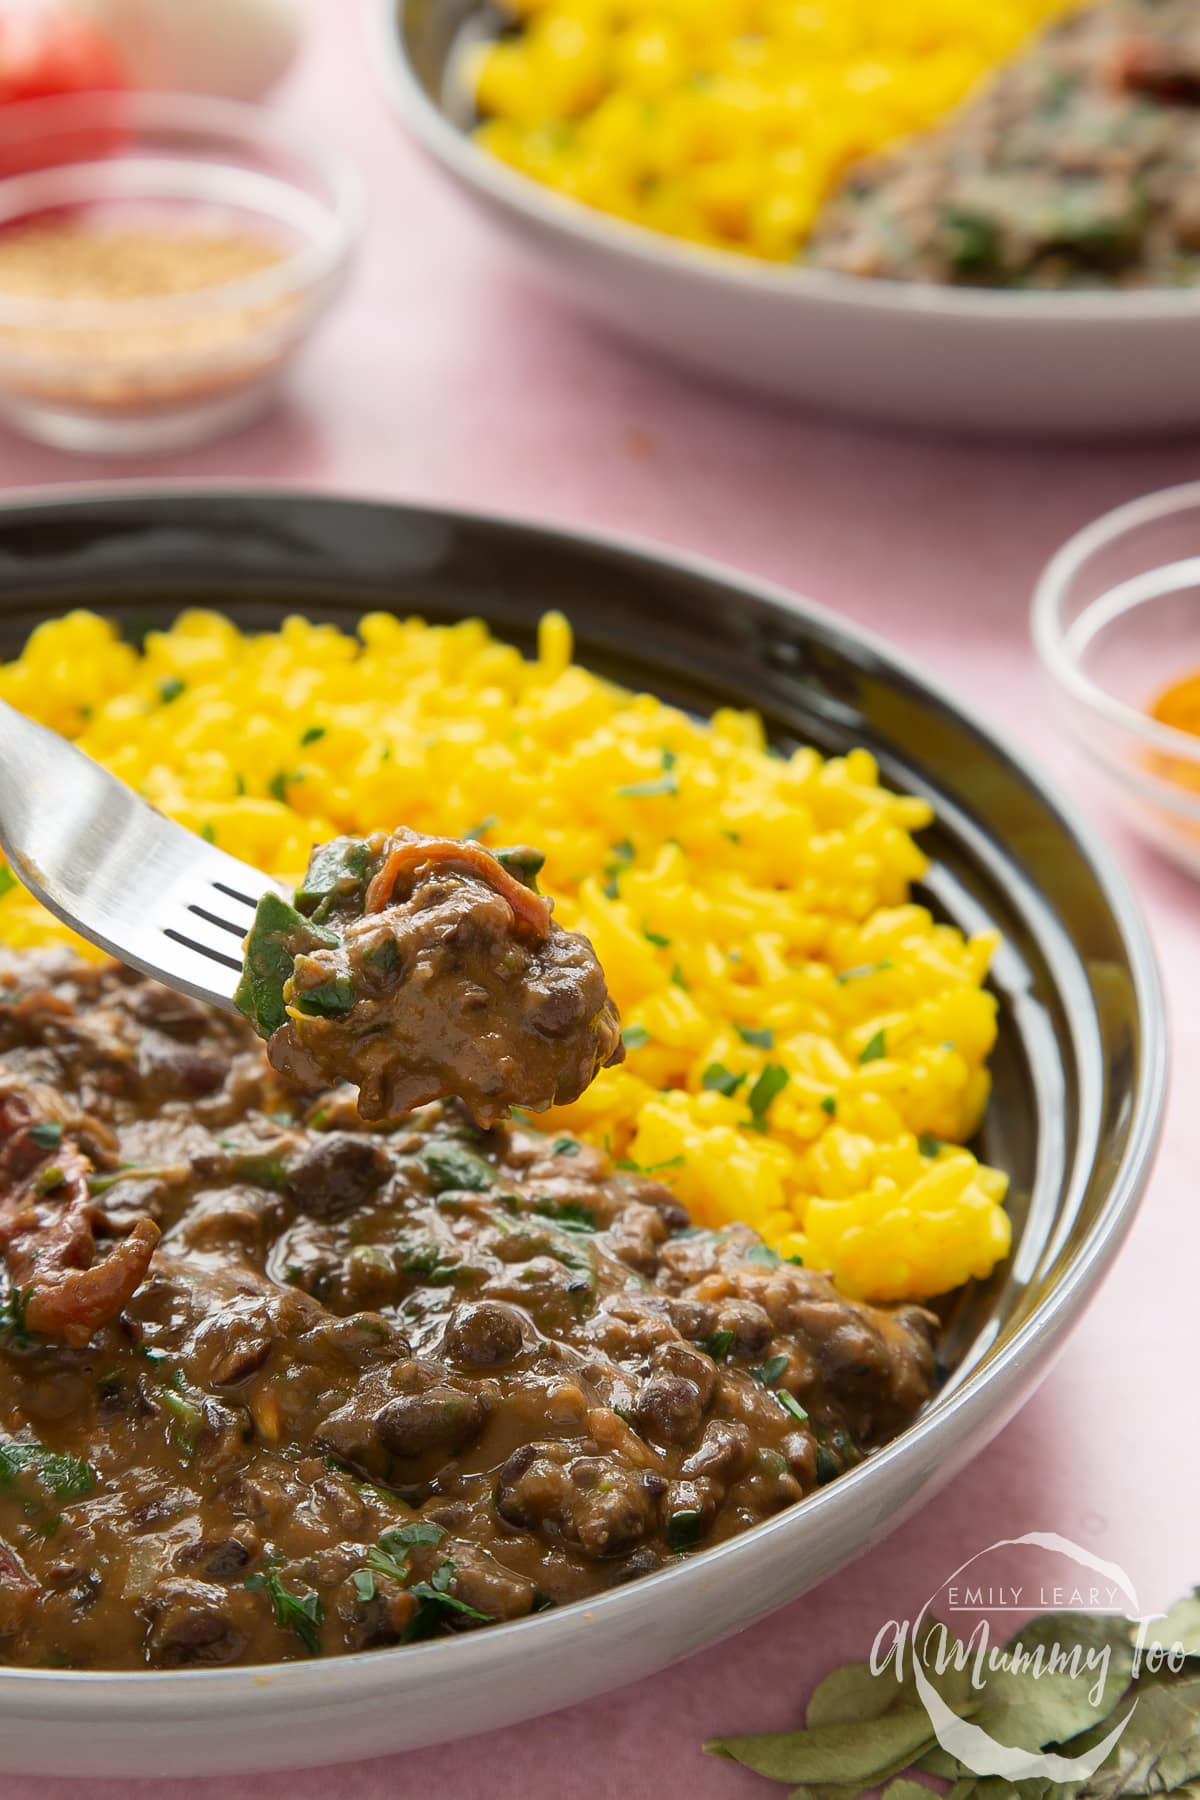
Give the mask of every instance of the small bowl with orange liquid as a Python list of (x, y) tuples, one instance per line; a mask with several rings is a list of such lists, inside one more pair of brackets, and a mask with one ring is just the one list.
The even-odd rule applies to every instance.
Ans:
[(1124, 815), (1142, 835), (1193, 873), (1200, 876), (1200, 482), (1156, 493), (1109, 512), (1069, 540), (1045, 569), (1032, 606), (1036, 649), (1053, 683), (1062, 723), (1092, 764), (1103, 769)]

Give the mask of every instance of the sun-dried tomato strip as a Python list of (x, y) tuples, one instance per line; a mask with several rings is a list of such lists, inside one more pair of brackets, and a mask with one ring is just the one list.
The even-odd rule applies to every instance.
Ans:
[(118, 1316), (145, 1277), (160, 1233), (149, 1217), (137, 1219), (129, 1233), (103, 1252), (96, 1242), (95, 1227), (108, 1222), (90, 1194), (87, 1179), (91, 1164), (69, 1140), (49, 1152), (35, 1141), (18, 1097), (0, 1095), (0, 1132), (6, 1137), (0, 1157), (0, 1184), (8, 1189), (0, 1199), (0, 1245), (12, 1287), (23, 1294), (22, 1322), (31, 1333), (62, 1339), (73, 1347), (84, 1348), (98, 1329)]
[(413, 837), (411, 841), (396, 842), (367, 889), (365, 909), (368, 914), (384, 910), (391, 901), (399, 878), (405, 873), (426, 866), (460, 867), (480, 876), (509, 905), (518, 921), (542, 936), (548, 931), (551, 904), (519, 881), (480, 845), (470, 842)]

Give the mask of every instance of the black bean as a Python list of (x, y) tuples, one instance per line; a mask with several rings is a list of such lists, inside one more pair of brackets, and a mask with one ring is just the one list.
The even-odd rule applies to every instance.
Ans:
[(420, 1393), (400, 1396), (388, 1402), (377, 1415), (375, 1422), (380, 1441), (388, 1453), (401, 1458), (417, 1458), (431, 1451), (444, 1450), (449, 1454), (460, 1450), (482, 1431), (488, 1413), (481, 1397), (447, 1385), (436, 1385)]
[(666, 1443), (686, 1445), (699, 1432), (703, 1418), (703, 1408), (699, 1391), (695, 1383), (682, 1377), (670, 1375), (659, 1375), (647, 1382), (639, 1394), (635, 1408), (638, 1421), (652, 1437)]
[(485, 1367), (508, 1363), (521, 1353), (524, 1342), (524, 1332), (521, 1318), (514, 1308), (499, 1302), (482, 1301), (459, 1305), (447, 1325), (444, 1336), (444, 1351), (451, 1359), (468, 1366)]
[(766, 1310), (752, 1301), (730, 1300), (719, 1307), (717, 1325), (719, 1330), (732, 1332), (730, 1355), (743, 1357), (760, 1355), (771, 1341), (774, 1331), (771, 1319)]
[(378, 1190), (390, 1173), (392, 1165), (386, 1150), (372, 1137), (354, 1132), (330, 1132), (311, 1144), (287, 1165), (287, 1181), (290, 1192), (302, 1209), (318, 1216), (326, 1216), (356, 1205)]

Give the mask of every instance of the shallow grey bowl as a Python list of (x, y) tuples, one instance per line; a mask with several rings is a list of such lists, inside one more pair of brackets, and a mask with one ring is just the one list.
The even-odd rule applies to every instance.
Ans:
[(471, 103), (461, 76), (462, 45), (496, 35), (503, 16), (488, 0), (366, 0), (377, 71), (401, 123), (438, 167), (503, 233), (545, 283), (594, 320), (633, 342), (710, 377), (767, 395), (928, 428), (1073, 437), (1188, 427), (1200, 419), (1200, 288), (1053, 293), (993, 291), (843, 276), (692, 245), (586, 207), (511, 169), (470, 141)]
[(357, 1758), (465, 1735), (560, 1707), (654, 1671), (778, 1608), (886, 1534), (963, 1466), (1002, 1426), (1041, 1379), (1120, 1245), (1147, 1174), (1159, 1128), (1167, 1062), (1163, 1004), (1147, 932), (1117, 867), (1067, 805), (994, 736), (889, 651), (817, 610), (708, 565), (672, 560), (626, 545), (462, 515), (290, 493), (124, 489), (0, 507), (0, 654), (11, 655), (38, 621), (76, 605), (108, 612), (135, 633), (196, 602), (228, 610), (244, 627), (266, 627), (293, 609), (351, 627), (362, 612), (383, 607), (443, 620), (473, 614), (528, 648), (541, 612), (562, 605), (575, 625), (581, 661), (700, 713), (725, 704), (757, 706), (778, 746), (811, 741), (827, 752), (865, 743), (893, 785), (929, 797), (939, 817), (924, 839), (933, 860), (925, 897), (942, 915), (970, 929), (993, 924), (1005, 937), (992, 982), (1002, 1004), (994, 1097), (979, 1148), (1013, 1176), (1014, 1255), (990, 1282), (963, 1290), (946, 1309), (943, 1386), (921, 1418), (893, 1444), (789, 1511), (741, 1537), (597, 1599), (512, 1624), (407, 1648), (270, 1668), (130, 1674), (0, 1670), (0, 1767), (86, 1776), (211, 1774)]

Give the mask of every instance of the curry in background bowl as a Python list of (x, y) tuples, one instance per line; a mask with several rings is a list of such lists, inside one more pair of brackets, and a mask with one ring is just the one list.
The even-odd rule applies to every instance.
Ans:
[(495, 15), (506, 27), (495, 42), (465, 51), (460, 75), (480, 118), (476, 141), (521, 172), (617, 217), (705, 245), (860, 277), (1007, 288), (1189, 285), (1200, 276), (1200, 218), (1193, 198), (1200, 166), (1200, 41), (1193, 0), (1027, 0), (1001, 7), (905, 4), (868, 0), (836, 8), (779, 8), (764, 4), (627, 7), (616, 0), (514, 0)]

